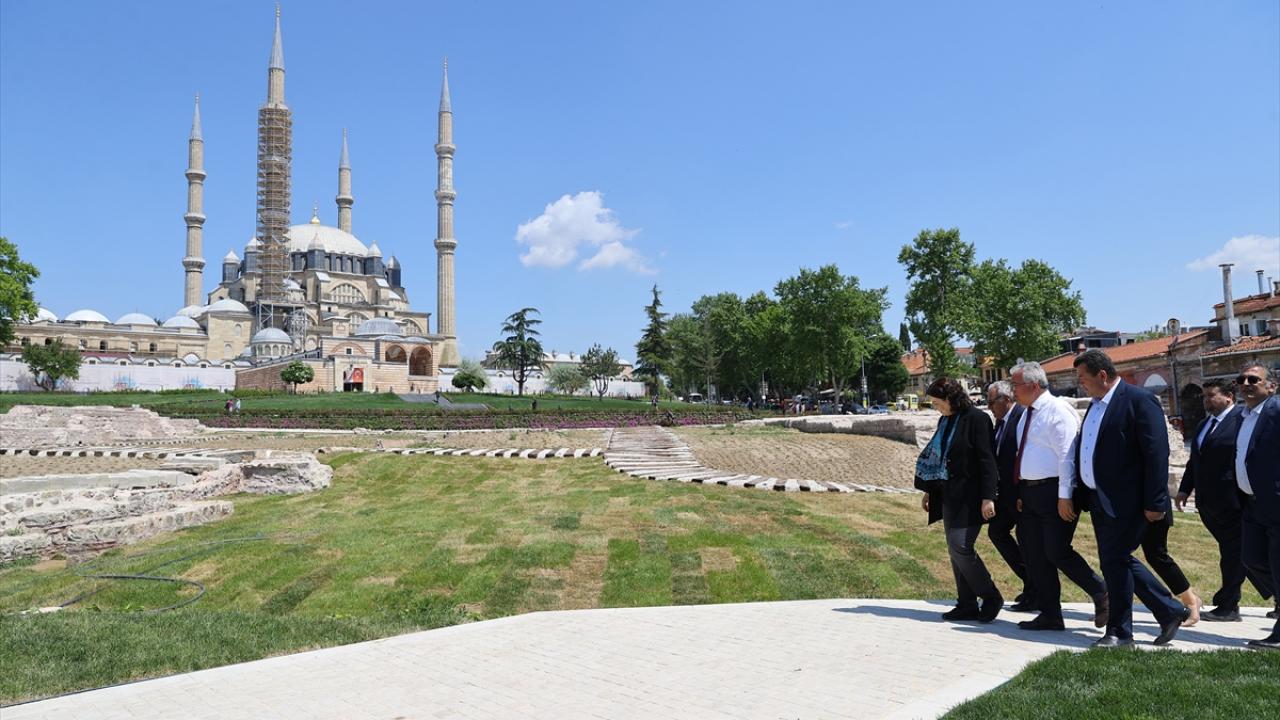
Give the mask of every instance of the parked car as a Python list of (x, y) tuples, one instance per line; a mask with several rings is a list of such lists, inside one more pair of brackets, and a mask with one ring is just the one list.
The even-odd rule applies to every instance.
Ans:
[(880, 414), (889, 414), (889, 409), (886, 405), (878, 404), (879, 405), (874, 405), (869, 408), (868, 412), (873, 415)]

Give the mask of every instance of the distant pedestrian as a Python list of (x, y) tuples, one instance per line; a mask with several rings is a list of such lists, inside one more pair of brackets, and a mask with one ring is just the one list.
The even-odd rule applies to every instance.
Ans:
[(227, 415), (231, 414), (233, 410), (234, 404), (232, 399), (228, 398), (225, 402), (224, 409)]
[(233, 407), (234, 409), (234, 413), (238, 415), (241, 411), (241, 398), (235, 398)]
[(532, 407), (532, 411), (537, 411), (538, 407), (538, 402), (536, 398), (535, 397), (532, 401), (531, 405)]

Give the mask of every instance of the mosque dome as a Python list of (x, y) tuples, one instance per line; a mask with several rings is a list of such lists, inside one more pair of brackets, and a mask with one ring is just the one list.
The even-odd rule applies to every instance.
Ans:
[(78, 322), (109, 323), (109, 320), (102, 314), (90, 309), (82, 309), (74, 312), (65, 317), (65, 321), (70, 322)]
[(376, 240), (369, 245), (368, 252), (369, 257), (381, 257), (382, 255), (381, 251), (376, 242)]
[(204, 308), (204, 311), (208, 313), (249, 313), (248, 307), (239, 302), (228, 298), (224, 298), (213, 303)]
[(34, 317), (26, 318), (21, 322), (28, 324), (39, 322), (50, 322), (54, 323), (58, 322), (58, 317), (53, 313), (45, 308), (40, 307)]
[(147, 325), (154, 326), (157, 324), (155, 319), (141, 313), (134, 312), (124, 315), (118, 319), (114, 324), (119, 325)]
[(165, 328), (183, 328), (200, 329), (200, 325), (189, 316), (179, 314), (166, 320), (161, 326)]
[(206, 310), (205, 306), (199, 305), (192, 305), (181, 308), (174, 315), (192, 318), (197, 318), (204, 314)]
[(292, 226), (288, 232), (289, 241), (287, 251), (291, 253), (304, 253), (316, 243), (326, 252), (332, 254), (366, 257), (369, 253), (369, 249), (353, 235), (338, 228), (314, 223)]
[(287, 333), (282, 330), (275, 328), (264, 328), (253, 335), (251, 342), (252, 344), (269, 343), (282, 343), (291, 344), (292, 340)]
[(353, 334), (355, 337), (374, 337), (387, 335), (398, 336), (403, 336), (403, 331), (396, 322), (388, 318), (374, 318), (363, 322), (357, 327)]

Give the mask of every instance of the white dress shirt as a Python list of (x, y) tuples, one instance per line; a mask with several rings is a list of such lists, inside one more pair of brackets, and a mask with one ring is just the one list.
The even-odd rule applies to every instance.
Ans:
[(1224, 421), (1226, 417), (1234, 408), (1234, 404), (1230, 404), (1224, 411), (1216, 415), (1210, 415), (1204, 427), (1196, 438), (1195, 447), (1200, 448), (1209, 435), (1211, 426), (1216, 431), (1217, 427)]
[(1096, 449), (1099, 431), (1103, 418), (1116, 390), (1123, 381), (1119, 381), (1100, 399), (1092, 400), (1090, 408), (1082, 424), (1080, 443), (1080, 473), (1081, 479), (1088, 488), (1096, 490), (1096, 480), (1093, 468), (1093, 455)]
[(1245, 462), (1250, 441), (1260, 413), (1273, 398), (1269, 397), (1252, 410), (1246, 405), (1243, 409), (1242, 418), (1236, 441), (1235, 466), (1238, 488), (1247, 494), (1254, 495), (1249, 479)]
[[(1020, 468), (1021, 479), (1038, 479), (1059, 477), (1059, 498), (1071, 498), (1071, 480), (1069, 460), (1073, 441), (1079, 427), (1078, 413), (1064, 400), (1053, 396), (1046, 390), (1030, 407), (1031, 413), (1024, 412), (1018, 424), (1016, 437), (1021, 446), (1024, 436), (1028, 442), (1022, 450), (1022, 458)], [(1030, 416), (1030, 429), (1026, 426)]]

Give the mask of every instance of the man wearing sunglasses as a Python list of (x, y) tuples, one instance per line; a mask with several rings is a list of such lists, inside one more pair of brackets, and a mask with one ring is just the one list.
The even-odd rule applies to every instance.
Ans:
[[(1273, 397), (1277, 385), (1268, 367), (1258, 363), (1245, 364), (1236, 380), (1245, 404), (1236, 443), (1235, 468), (1242, 509), (1242, 548), (1245, 567), (1257, 576), (1268, 576), (1274, 586), (1275, 579), (1280, 579), (1280, 402)], [(1268, 638), (1248, 641), (1248, 646), (1255, 649), (1280, 650), (1280, 617)]]

